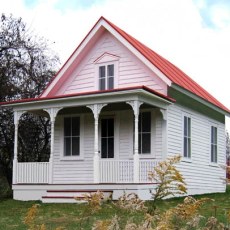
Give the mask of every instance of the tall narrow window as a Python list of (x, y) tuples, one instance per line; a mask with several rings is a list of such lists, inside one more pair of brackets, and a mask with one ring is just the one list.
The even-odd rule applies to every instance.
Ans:
[(217, 163), (217, 127), (211, 126), (211, 162), (216, 163)]
[(79, 156), (80, 154), (80, 118), (78, 117), (68, 117), (64, 118), (64, 155), (67, 156)]
[(99, 88), (100, 90), (104, 90), (113, 89), (114, 87), (114, 66), (113, 64), (109, 64), (111, 65), (101, 66), (99, 68)]
[(141, 112), (139, 116), (138, 132), (139, 136), (139, 153), (142, 154), (150, 154), (151, 152), (151, 112)]
[(191, 118), (186, 116), (184, 116), (184, 157), (189, 158), (191, 158)]

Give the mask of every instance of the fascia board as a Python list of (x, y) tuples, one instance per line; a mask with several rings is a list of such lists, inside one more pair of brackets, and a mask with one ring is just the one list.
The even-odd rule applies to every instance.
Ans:
[(48, 108), (57, 107), (63, 107), (84, 106), (92, 104), (101, 103), (112, 103), (123, 102), (131, 100), (142, 100), (146, 103), (155, 106), (153, 105), (158, 106), (164, 108), (166, 104), (167, 105), (172, 104), (172, 102), (158, 96), (145, 91), (146, 90), (140, 89), (136, 89), (134, 90), (117, 92), (113, 92), (104, 94), (90, 95), (86, 95), (74, 97), (68, 97), (62, 98), (33, 101), (29, 102), (24, 102), (15, 104), (5, 105), (1, 105), (4, 107), (13, 107), (15, 111), (16, 110), (32, 110)]

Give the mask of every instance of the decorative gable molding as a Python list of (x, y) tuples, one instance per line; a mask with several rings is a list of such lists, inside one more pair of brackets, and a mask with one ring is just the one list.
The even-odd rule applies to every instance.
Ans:
[(104, 53), (100, 56), (94, 61), (95, 64), (99, 64), (109, 62), (113, 62), (118, 61), (120, 57), (116, 55), (106, 52)]

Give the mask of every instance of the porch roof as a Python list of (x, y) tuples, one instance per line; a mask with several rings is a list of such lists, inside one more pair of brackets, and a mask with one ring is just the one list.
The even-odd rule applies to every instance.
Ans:
[(160, 93), (145, 86), (138, 86), (136, 87), (131, 87), (114, 89), (108, 90), (94, 91), (81, 93), (71, 94), (62, 95), (50, 97), (38, 98), (30, 98), (5, 102), (0, 103), (0, 106), (13, 107), (18, 107), (18, 108), (29, 105), (42, 104), (44, 104), (55, 102), (55, 104), (58, 102), (62, 102), (73, 99), (93, 98), (102, 97), (106, 98), (109, 96), (124, 95), (135, 94), (140, 95), (138, 94), (150, 95), (154, 98), (161, 100), (159, 101), (164, 101), (165, 103), (170, 104), (174, 103), (176, 100), (172, 98)]

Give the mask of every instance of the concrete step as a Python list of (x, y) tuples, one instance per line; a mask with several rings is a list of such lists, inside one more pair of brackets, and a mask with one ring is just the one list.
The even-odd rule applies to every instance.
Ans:
[[(87, 195), (89, 196), (92, 194), (98, 192), (95, 190), (47, 190), (46, 194), (47, 195), (42, 197), (42, 202), (45, 203), (85, 203), (84, 197)], [(108, 198), (112, 195), (113, 191), (111, 190), (103, 190), (104, 198)]]

